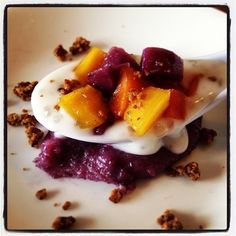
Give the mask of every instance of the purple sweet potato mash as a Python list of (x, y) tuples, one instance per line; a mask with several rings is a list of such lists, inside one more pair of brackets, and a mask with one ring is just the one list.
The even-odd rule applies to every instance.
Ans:
[(189, 137), (189, 144), (187, 150), (183, 153), (179, 155), (173, 153), (162, 147), (156, 154), (142, 156), (126, 153), (115, 149), (109, 145), (89, 143), (76, 140), (69, 138), (56, 138), (53, 133), (49, 132), (41, 146), (41, 152), (35, 160), (36, 166), (42, 169), (54, 178), (67, 177), (88, 179), (96, 181), (102, 181), (124, 186), (133, 186), (138, 179), (155, 177), (178, 160), (188, 155), (197, 145), (199, 138), (199, 133), (201, 126), (201, 119), (198, 119), (187, 126)]

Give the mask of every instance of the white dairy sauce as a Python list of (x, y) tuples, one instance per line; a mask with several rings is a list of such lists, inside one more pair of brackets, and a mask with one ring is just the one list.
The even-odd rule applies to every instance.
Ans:
[[(143, 137), (137, 137), (125, 121), (121, 121), (117, 122), (107, 129), (103, 135), (94, 135), (92, 129), (82, 129), (77, 125), (75, 120), (61, 108), (56, 111), (55, 106), (58, 102), (60, 95), (57, 88), (61, 88), (65, 79), (76, 79), (75, 75), (72, 71), (78, 62), (73, 62), (53, 72), (40, 81), (33, 91), (31, 99), (33, 112), (37, 120), (47, 129), (54, 132), (59, 136), (64, 136), (83, 141), (98, 143), (106, 143), (111, 145), (116, 148), (126, 152), (141, 155), (147, 155), (155, 153), (163, 146), (175, 153), (179, 154), (185, 151), (188, 145), (188, 137), (186, 127), (175, 133), (169, 132), (183, 122), (179, 120), (169, 119), (159, 119), (156, 123)], [(220, 61), (198, 60), (189, 60), (184, 62), (184, 76), (183, 85), (187, 87), (190, 78), (197, 75), (201, 77), (195, 96), (187, 98), (187, 112), (186, 119), (194, 114), (202, 107), (207, 105), (210, 101), (226, 87), (226, 64)]]

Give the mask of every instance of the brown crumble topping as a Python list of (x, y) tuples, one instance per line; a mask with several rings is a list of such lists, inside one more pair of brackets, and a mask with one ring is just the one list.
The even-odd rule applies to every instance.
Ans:
[(44, 134), (43, 131), (42, 131), (36, 127), (37, 123), (37, 121), (34, 116), (27, 113), (20, 114), (12, 113), (7, 116), (7, 121), (10, 125), (15, 126), (24, 126), (25, 128), (25, 132), (27, 135), (29, 144), (33, 147), (38, 147), (38, 145), (40, 141)]
[(34, 126), (29, 126), (25, 129), (25, 133), (26, 133), (28, 138), (28, 142), (32, 147), (36, 147), (36, 149), (39, 145), (39, 143), (42, 138), (44, 134), (41, 130)]
[(24, 113), (28, 113), (28, 110), (26, 109), (22, 109), (23, 114)]
[(109, 200), (114, 203), (116, 203), (120, 202), (123, 197), (125, 193), (122, 189), (118, 188), (114, 189), (113, 189), (109, 197)]
[(200, 177), (200, 172), (199, 167), (197, 162), (192, 162), (188, 164), (187, 164), (184, 169), (184, 173), (194, 181), (198, 180)]
[(59, 92), (63, 95), (67, 94), (71, 92), (80, 87), (80, 82), (77, 80), (72, 80), (74, 79), (70, 80), (66, 79), (64, 81), (63, 87), (58, 89)]
[(47, 192), (46, 188), (44, 188), (42, 189), (37, 191), (35, 195), (39, 200), (42, 200), (46, 198), (47, 196)]
[(15, 113), (12, 113), (7, 116), (7, 120), (8, 124), (9, 124), (13, 126), (21, 126), (21, 120), (22, 122), (21, 115), (19, 115)]
[(202, 144), (207, 145), (211, 145), (209, 144), (213, 143), (214, 139), (217, 135), (217, 132), (216, 131), (212, 129), (202, 128), (200, 131), (200, 137), (199, 141), (200, 140), (199, 142)]
[(171, 167), (166, 170), (166, 174), (173, 177), (180, 176), (186, 176), (190, 178), (194, 181), (198, 180), (200, 177), (200, 170), (197, 162), (191, 162), (184, 166), (182, 166), (180, 165), (176, 167)]
[(27, 114), (22, 114), (21, 117), (22, 121), (21, 119), (21, 125), (26, 127), (31, 126), (35, 126), (37, 125), (37, 121), (36, 119), (33, 115)]
[(28, 113), (20, 114), (12, 113), (7, 116), (7, 121), (10, 125), (15, 126), (23, 126), (27, 127), (29, 125), (36, 125), (37, 123), (37, 121), (33, 115), (29, 115)]
[(63, 204), (62, 209), (64, 210), (68, 210), (71, 206), (71, 202), (69, 201), (67, 201)]
[(65, 49), (64, 48), (60, 43), (54, 50), (54, 54), (60, 61), (64, 61), (72, 59), (71, 58), (71, 56), (67, 50)]
[(157, 223), (160, 224), (161, 228), (165, 230), (181, 230), (183, 229), (183, 225), (182, 224), (174, 214), (168, 210), (167, 210), (157, 219)]
[(57, 103), (54, 107), (55, 110), (59, 111), (60, 109), (60, 107)]
[(208, 79), (213, 82), (217, 81), (217, 77), (213, 76), (209, 76)]
[(38, 83), (38, 81), (28, 82), (23, 82), (23, 81), (19, 83), (14, 87), (13, 92), (19, 97), (23, 100), (26, 101), (30, 101), (31, 99), (31, 95), (34, 88)]
[(77, 55), (88, 50), (90, 47), (90, 41), (89, 41), (86, 39), (82, 37), (77, 37), (75, 41), (74, 41), (72, 45), (69, 49), (69, 51), (70, 51), (72, 55)]
[(31, 169), (30, 168), (24, 167), (22, 169), (23, 171), (27, 171)]
[(56, 218), (52, 224), (52, 227), (56, 230), (62, 230), (69, 229), (76, 221), (76, 219), (72, 216), (65, 217), (61, 216), (60, 216)]

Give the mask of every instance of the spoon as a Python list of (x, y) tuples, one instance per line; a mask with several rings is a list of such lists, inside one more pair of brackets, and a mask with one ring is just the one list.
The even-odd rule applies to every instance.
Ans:
[[(54, 108), (58, 101), (59, 96), (58, 89), (63, 83), (65, 78), (76, 79), (73, 69), (78, 62), (72, 62), (46, 76), (46, 77), (42, 79), (34, 89), (31, 100), (33, 112), (36, 118), (43, 126), (49, 130), (58, 133), (56, 134), (84, 141), (98, 143), (104, 143), (125, 144), (128, 142), (134, 142), (138, 140), (142, 140), (143, 137), (137, 137), (129, 128), (125, 121), (117, 122), (106, 130), (106, 132), (102, 135), (95, 135), (92, 130), (85, 129), (81, 129), (69, 115), (62, 111), (58, 112)], [(184, 127), (184, 126), (205, 113), (217, 105), (226, 97), (226, 88), (212, 100), (190, 117), (189, 115), (183, 123), (178, 122), (178, 130)], [(195, 58), (193, 60), (206, 59), (226, 61), (226, 57), (224, 51), (219, 53), (216, 53), (202, 57)], [(150, 140), (154, 137), (162, 138), (163, 136), (152, 133), (150, 136), (149, 131), (145, 137), (149, 135)], [(177, 131), (177, 125), (175, 129), (169, 129), (165, 135), (171, 134), (175, 131)], [(213, 75), (217, 75), (213, 67)], [(198, 69), (198, 67), (194, 67)]]

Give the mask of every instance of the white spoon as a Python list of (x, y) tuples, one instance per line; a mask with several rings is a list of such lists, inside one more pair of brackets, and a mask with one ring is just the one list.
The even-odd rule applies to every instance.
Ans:
[[(77, 123), (66, 113), (56, 111), (54, 107), (58, 103), (59, 94), (57, 90), (63, 83), (65, 79), (76, 79), (73, 70), (74, 66), (79, 62), (73, 62), (53, 72), (42, 79), (34, 89), (31, 100), (33, 112), (36, 118), (43, 126), (49, 130), (64, 136), (84, 141), (98, 143), (104, 143), (125, 144), (130, 141), (133, 142), (140, 141), (146, 138), (153, 139), (153, 137), (162, 138), (163, 136), (159, 134), (159, 135), (150, 131), (143, 137), (137, 137), (128, 127), (126, 121), (118, 122), (107, 129), (103, 135), (95, 135), (92, 130), (82, 129), (74, 124)], [(192, 116), (187, 118), (183, 123), (178, 122), (178, 126), (182, 128), (187, 124), (216, 106), (226, 95), (226, 90), (222, 92), (211, 101), (206, 104)], [(218, 53), (195, 59), (221, 60), (226, 61), (225, 53)], [(214, 68), (210, 70), (209, 75), (219, 76)], [(174, 129), (170, 129), (164, 134), (167, 135), (173, 133)], [(146, 139), (145, 143), (150, 143)], [(197, 66), (194, 70), (198, 70)], [(201, 72), (201, 67), (199, 69)]]

